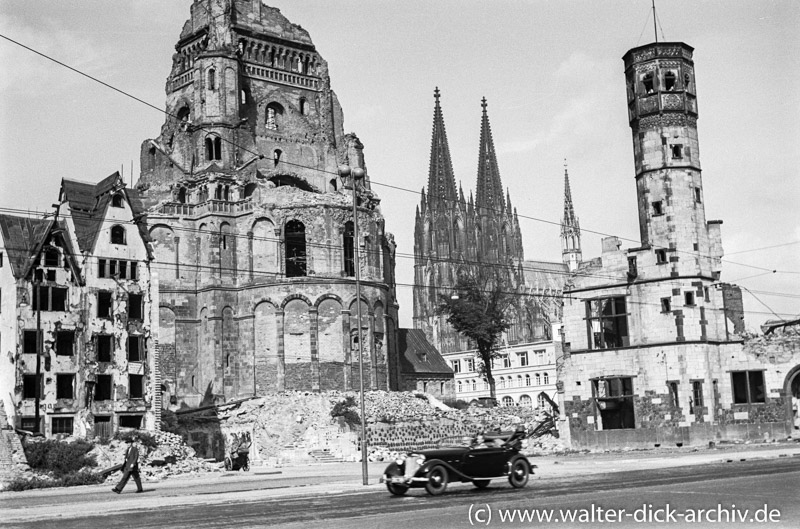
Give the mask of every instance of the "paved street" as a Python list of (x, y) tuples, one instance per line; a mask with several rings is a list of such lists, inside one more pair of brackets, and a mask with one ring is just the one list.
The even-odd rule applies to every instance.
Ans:
[[(524, 490), (514, 490), (501, 480), (482, 492), (467, 484), (453, 484), (444, 496), (433, 498), (418, 489), (401, 498), (392, 497), (377, 480), (385, 464), (372, 464), (369, 487), (360, 486), (360, 464), (334, 464), (282, 469), (281, 473), (259, 469), (260, 472), (219, 474), (147, 484), (145, 494), (134, 494), (132, 488), (121, 496), (112, 495), (106, 486), (0, 494), (0, 523), (4, 527), (47, 527), (70, 528), (99, 527), (162, 527), (189, 528), (278, 526), (283, 527), (449, 527), (470, 526), (470, 512), (476, 526), (492, 512), (491, 526), (517, 526), (546, 525), (595, 527), (611, 508), (621, 517), (602, 524), (623, 527), (650, 527), (665, 514), (656, 510), (670, 506), (676, 523), (662, 524), (677, 527), (746, 527), (753, 524), (733, 522), (734, 509), (749, 522), (759, 508), (778, 509), (780, 523), (769, 523), (770, 527), (797, 527), (800, 511), (797, 490), (800, 479), (800, 449), (790, 448), (727, 452), (709, 451), (668, 455), (653, 453), (609, 454), (590, 456), (534, 458), (539, 472)], [(540, 509), (536, 517), (553, 509), (551, 522), (509, 521), (514, 509)], [(712, 509), (711, 523), (686, 523), (687, 509)], [(568, 509), (579, 517), (582, 509), (592, 509), (595, 522), (571, 523), (559, 517)], [(642, 505), (652, 505), (645, 513)]]

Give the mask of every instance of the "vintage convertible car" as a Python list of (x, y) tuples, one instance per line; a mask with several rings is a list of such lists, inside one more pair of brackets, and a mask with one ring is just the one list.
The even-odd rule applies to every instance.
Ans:
[(449, 482), (469, 482), (481, 489), (487, 487), (492, 479), (507, 478), (512, 487), (521, 488), (526, 485), (535, 465), (531, 465), (526, 457), (518, 452), (526, 435), (524, 429), (513, 432), (501, 433), (486, 433), (470, 446), (457, 446), (418, 451), (406, 454), (387, 466), (381, 481), (386, 483), (389, 492), (395, 495), (403, 495), (412, 487), (424, 487), (430, 495), (439, 495), (445, 491)]

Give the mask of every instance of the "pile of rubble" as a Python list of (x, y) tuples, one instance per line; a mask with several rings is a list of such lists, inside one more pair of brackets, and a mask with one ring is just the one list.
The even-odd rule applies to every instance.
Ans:
[[(195, 451), (186, 445), (180, 435), (158, 431), (156, 432), (144, 432), (145, 435), (150, 435), (157, 444), (156, 448), (149, 448), (142, 443), (139, 464), (139, 468), (142, 478), (152, 481), (156, 481), (177, 475), (201, 472), (218, 472), (222, 470), (221, 463), (209, 461), (195, 457)], [(101, 471), (124, 462), (127, 445), (124, 441), (113, 439), (106, 444), (98, 444), (87, 454), (95, 457), (97, 464), (94, 470)], [(114, 481), (119, 479), (119, 473), (112, 473), (106, 480)]]

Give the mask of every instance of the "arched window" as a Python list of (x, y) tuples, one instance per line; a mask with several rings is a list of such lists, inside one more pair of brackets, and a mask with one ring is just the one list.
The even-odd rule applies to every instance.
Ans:
[(472, 390), (472, 391), (476, 391), (477, 389), (477, 385), (476, 380), (473, 379), (471, 384)]
[(115, 225), (111, 227), (110, 234), (110, 242), (113, 244), (118, 244), (122, 245), (126, 244), (126, 235), (125, 228), (119, 225)]
[(123, 198), (121, 194), (116, 194), (112, 196), (112, 198), (111, 203), (112, 207), (122, 208), (123, 206)]
[(543, 375), (543, 384), (549, 384), (549, 377), (548, 373), (545, 372)]
[(208, 81), (208, 89), (211, 90), (216, 90), (216, 72), (214, 68), (210, 68), (208, 71), (208, 77), (207, 75)]
[(299, 106), (300, 114), (303, 115), (307, 115), (308, 113), (308, 104), (306, 99), (305, 98), (301, 98), (299, 102)]
[(543, 393), (540, 393), (537, 398), (537, 408), (542, 409), (546, 409), (549, 405)]
[(177, 198), (178, 202), (183, 204), (186, 203), (186, 188), (181, 188), (178, 192)]
[(352, 221), (347, 221), (345, 225), (343, 236), (344, 264), (345, 275), (348, 277), (355, 277), (354, 244), (354, 225)]
[(535, 385), (541, 385), (541, 378), (539, 373), (536, 373), (535, 376)]
[(273, 160), (274, 166), (277, 166), (280, 162), (281, 157), (283, 152), (279, 149), (275, 149), (273, 152)]
[(667, 71), (664, 76), (664, 87), (666, 91), (670, 91), (675, 90), (676, 86), (676, 82), (677, 78), (675, 73), (671, 71)]
[(283, 107), (279, 104), (275, 102), (267, 104), (265, 115), (265, 125), (266, 129), (271, 130), (278, 130), (280, 126), (280, 123), (283, 112)]
[(506, 407), (510, 407), (514, 405), (514, 403), (512, 397), (508, 396), (504, 396), (502, 399), (502, 406)]
[(506, 381), (504, 377), (500, 377), (499, 380), (499, 388), (504, 389), (505, 387)]
[(305, 228), (303, 223), (297, 220), (291, 220), (286, 224), (284, 232), (285, 234), (286, 256), (285, 262), (286, 268), (286, 277), (295, 277), (306, 276), (307, 272), (306, 266), (307, 262), (305, 232)]
[(184, 106), (179, 109), (179, 110), (177, 114), (177, 119), (180, 121), (185, 123), (189, 121), (190, 110), (188, 106)]
[(526, 374), (525, 377), (525, 386), (530, 386), (531, 384), (531, 379), (529, 374)]
[(649, 94), (654, 91), (654, 77), (652, 72), (649, 72), (642, 76), (642, 82), (645, 93)]
[(529, 395), (524, 394), (520, 396), (519, 401), (519, 406), (524, 407), (532, 407), (532, 400)]
[(247, 96), (245, 90), (241, 90), (240, 93), (240, 101), (242, 105), (245, 105), (247, 102)]
[(211, 135), (205, 138), (205, 142), (206, 160), (221, 160), (221, 138), (215, 135)]
[(522, 382), (522, 378), (519, 374), (517, 377), (517, 385), (518, 387), (522, 387), (523, 386)]
[(460, 393), (461, 393), (463, 389), (462, 386), (462, 382), (460, 381), (458, 381), (457, 386), (457, 392)]

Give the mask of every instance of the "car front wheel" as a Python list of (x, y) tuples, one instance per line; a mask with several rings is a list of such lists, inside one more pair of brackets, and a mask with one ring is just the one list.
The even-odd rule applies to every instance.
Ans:
[(529, 477), (529, 467), (527, 462), (523, 459), (516, 459), (511, 465), (509, 476), (509, 483), (515, 488), (523, 488), (527, 484)]
[(429, 470), (427, 475), (428, 481), (425, 486), (427, 492), (431, 495), (435, 496), (444, 493), (447, 487), (448, 481), (448, 474), (446, 469), (440, 465), (436, 465)]
[(387, 489), (392, 495), (399, 496), (405, 495), (409, 488), (408, 486), (394, 483), (387, 483)]

